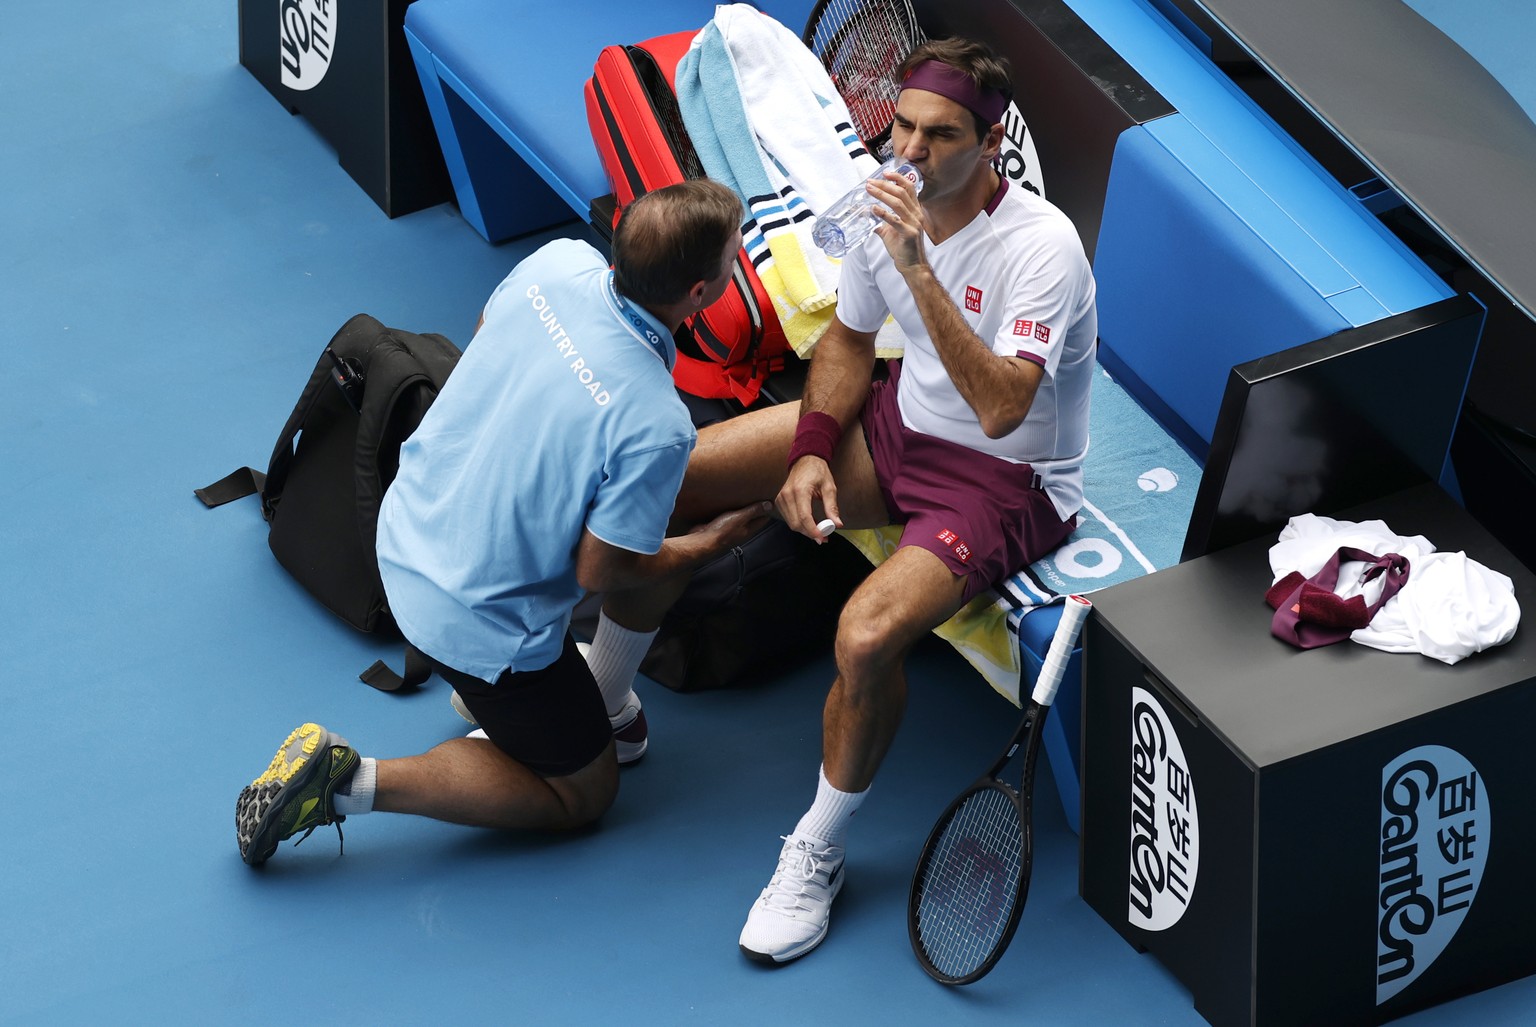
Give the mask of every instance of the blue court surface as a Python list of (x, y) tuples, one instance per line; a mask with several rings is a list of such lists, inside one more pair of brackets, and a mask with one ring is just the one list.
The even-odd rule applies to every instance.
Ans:
[[(850, 838), (849, 879), (824, 946), (801, 963), (774, 971), (748, 964), (735, 949), (743, 915), (772, 870), (779, 841), (813, 795), (828, 659), (754, 689), (687, 695), (645, 686), (653, 753), (624, 776), (620, 802), (601, 827), (574, 837), (508, 837), (384, 814), (347, 821), (345, 856), (328, 828), (254, 872), (236, 854), (233, 801), (293, 726), (315, 719), (374, 756), (413, 754), (463, 729), (441, 681), (405, 698), (375, 693), (355, 678), (374, 659), (398, 654), (325, 615), (274, 563), (254, 500), (206, 511), (191, 492), (244, 462), (261, 465), (326, 339), (353, 313), (467, 342), (482, 302), (508, 269), (547, 235), (489, 247), (447, 203), (390, 222), (337, 165), (333, 150), (238, 66), (236, 0), (117, 4), (67, 1), (9, 6), (0, 79), (0, 208), (4, 217), (0, 325), (6, 375), (0, 551), (0, 721), (5, 727), (0, 813), (0, 1023), (31, 1023), (1002, 1024), (1200, 1024), (1187, 992), (1152, 959), (1135, 953), (1077, 897), (1077, 850), (1048, 777), (1040, 785), (1035, 885), (1016, 941), (998, 969), (971, 989), (944, 989), (920, 973), (904, 928), (907, 876), (932, 818), (1005, 739), (1017, 714), (943, 644), (924, 645), (913, 659), (909, 720)], [(1402, 1020), (1418, 1025), (1530, 1023), (1536, 982), (1528, 979)]]

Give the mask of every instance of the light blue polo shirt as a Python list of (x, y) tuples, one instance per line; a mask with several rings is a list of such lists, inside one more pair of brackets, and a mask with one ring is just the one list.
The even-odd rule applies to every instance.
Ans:
[(376, 550), (390, 608), (407, 639), (423, 652), (459, 671), (493, 682), (505, 671), (542, 670), (559, 656), (573, 607), (584, 594), (575, 577), (575, 553), (584, 528), (612, 546), (648, 555), (659, 550), (696, 434), (687, 411), (676, 393), (670, 371), (676, 355), (671, 335), (655, 317), (617, 294), (605, 258), (585, 242), (557, 239), (529, 256), (498, 286), (485, 307), (483, 324), (421, 424), (401, 449), (400, 469), (382, 504)]

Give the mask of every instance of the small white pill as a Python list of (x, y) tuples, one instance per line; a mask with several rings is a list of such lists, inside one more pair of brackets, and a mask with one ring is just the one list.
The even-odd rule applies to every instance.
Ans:
[(824, 519), (818, 522), (817, 527), (818, 533), (823, 537), (829, 536), (836, 528), (835, 522), (831, 519)]

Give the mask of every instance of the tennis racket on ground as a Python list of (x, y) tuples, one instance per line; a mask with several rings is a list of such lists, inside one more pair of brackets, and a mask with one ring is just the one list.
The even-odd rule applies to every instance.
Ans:
[[(912, 947), (926, 973), (944, 984), (960, 985), (975, 982), (991, 970), (1012, 940), (1026, 900), (1032, 869), (1032, 796), (1043, 725), (1092, 602), (1080, 596), (1070, 596), (1022, 719), (1004, 751), (988, 771), (950, 804), (931, 830), (916, 867), (909, 896), (908, 925)], [(1016, 791), (998, 777), (1023, 746), (1021, 790)]]
[(809, 16), (802, 40), (821, 61), (852, 115), (855, 128), (871, 152), (885, 160), (900, 85), (895, 76), (900, 62), (926, 38), (918, 25), (909, 0), (819, 0)]

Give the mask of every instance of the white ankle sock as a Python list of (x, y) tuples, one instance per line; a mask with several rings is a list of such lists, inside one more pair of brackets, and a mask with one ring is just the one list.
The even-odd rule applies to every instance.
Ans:
[(611, 715), (621, 709), (632, 689), (641, 663), (657, 633), (630, 631), (611, 620), (604, 614), (600, 614), (597, 628), (587, 656), (588, 665), (601, 691), (607, 711)]
[(795, 833), (809, 836), (820, 840), (830, 845), (843, 846), (849, 822), (868, 794), (868, 789), (857, 793), (842, 792), (828, 782), (824, 766), (820, 770), (817, 794), (813, 804), (796, 826)]
[(372, 812), (376, 790), (377, 777), (376, 768), (377, 760), (373, 758), (363, 757), (349, 784), (347, 793), (337, 791), (332, 798), (336, 814), (343, 816), (353, 816)]

